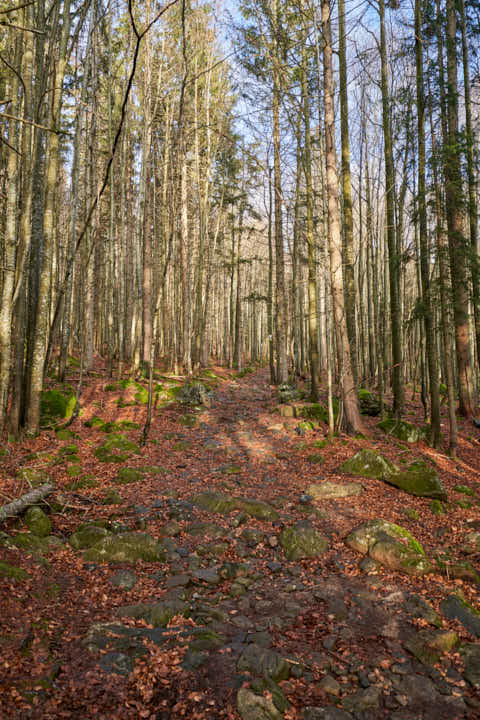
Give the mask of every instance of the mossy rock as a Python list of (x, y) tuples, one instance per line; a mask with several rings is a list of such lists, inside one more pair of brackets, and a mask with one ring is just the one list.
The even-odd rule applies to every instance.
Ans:
[(320, 454), (312, 454), (308, 456), (307, 455), (307, 460), (309, 463), (316, 464), (323, 464), (325, 461), (324, 457)]
[(378, 519), (362, 524), (348, 535), (345, 542), (348, 546), (364, 555), (368, 555), (376, 561), (391, 569), (400, 571), (413, 576), (421, 576), (434, 571), (434, 565), (426, 556), (423, 548), (419, 542), (413, 537), (409, 531), (402, 527), (384, 520)]
[(115, 383), (110, 383), (104, 386), (104, 391), (108, 392), (112, 392), (118, 390), (118, 385)]
[(432, 666), (439, 661), (442, 654), (452, 651), (458, 644), (459, 640), (455, 632), (451, 631), (436, 630), (424, 629), (407, 639), (404, 643), (404, 647), (418, 660), (423, 664), (427, 666)]
[(179, 419), (179, 423), (183, 426), (189, 428), (193, 428), (197, 426), (198, 424), (198, 418), (194, 415), (190, 414), (186, 414)]
[(433, 499), (430, 504), (430, 508), (433, 514), (438, 515), (442, 515), (446, 514), (446, 510), (445, 507), (440, 500), (436, 499)]
[(312, 431), (315, 429), (315, 425), (312, 421), (308, 421), (306, 420), (301, 422), (296, 426), (296, 427), (298, 431), (302, 434), (304, 434)]
[(192, 444), (190, 443), (192, 442), (180, 440), (182, 441), (177, 441), (173, 446), (173, 450), (179, 452), (185, 452), (192, 449)]
[(385, 476), (385, 481), (389, 484), (410, 494), (415, 496), (428, 498), (443, 501), (447, 501), (447, 494), (435, 470), (423, 460), (419, 460), (412, 463), (405, 471)]
[(106, 441), (95, 450), (95, 457), (101, 462), (124, 462), (129, 458), (131, 453), (140, 454), (141, 450), (137, 444), (129, 440), (123, 434), (113, 434), (107, 438)]
[(426, 433), (425, 429), (417, 427), (411, 423), (404, 421), (400, 421), (390, 418), (382, 421), (376, 426), (382, 429), (387, 435), (391, 435), (404, 442), (411, 443), (415, 443), (425, 439), (426, 437)]
[(136, 468), (146, 475), (163, 475), (169, 472), (165, 467), (161, 466), (151, 466), (148, 465), (144, 466), (140, 466)]
[(21, 581), (29, 578), (29, 574), (23, 569), (0, 561), (0, 578), (2, 578)]
[(111, 488), (107, 490), (107, 491), (102, 501), (102, 504), (107, 505), (118, 505), (123, 503), (123, 499), (116, 489)]
[(176, 396), (177, 400), (182, 403), (193, 406), (209, 406), (213, 393), (204, 382), (193, 381), (195, 382), (188, 383), (182, 386)]
[(280, 534), (279, 539), (280, 544), (288, 560), (295, 561), (304, 558), (317, 557), (325, 553), (328, 549), (328, 540), (307, 523), (301, 522), (290, 528), (284, 528)]
[(67, 456), (78, 455), (78, 445), (76, 444), (71, 444), (63, 446), (58, 453), (63, 457)]
[(241, 672), (246, 670), (256, 676), (263, 677), (267, 677), (276, 682), (287, 680), (290, 676), (291, 665), (276, 651), (268, 648), (261, 647), (252, 643), (244, 649), (237, 662), (237, 670)]
[(155, 627), (166, 627), (172, 618), (177, 615), (182, 615), (188, 617), (190, 613), (189, 605), (182, 601), (177, 599), (172, 599), (161, 602), (149, 603), (139, 603), (118, 607), (115, 614), (120, 617), (127, 617), (140, 620), (144, 620)]
[(84, 422), (84, 426), (86, 427), (93, 428), (101, 428), (105, 425), (105, 421), (101, 418), (100, 417), (95, 415), (90, 419)]
[(145, 533), (126, 532), (115, 535), (108, 535), (87, 550), (84, 555), (85, 561), (100, 562), (117, 562), (134, 563), (140, 560), (148, 562), (162, 562), (165, 558), (165, 551), (161, 544), (153, 537)]
[(323, 422), (328, 424), (328, 409), (320, 403), (308, 403), (310, 404), (296, 405), (295, 409), (297, 417), (306, 419), (311, 420), (315, 420)]
[(95, 524), (88, 523), (80, 525), (70, 537), (68, 542), (73, 549), (77, 550), (90, 548), (104, 538), (110, 536), (111, 534), (108, 530)]
[(398, 468), (392, 463), (375, 450), (366, 448), (356, 453), (353, 457), (346, 461), (340, 466), (340, 471), (353, 475), (376, 479), (382, 479), (389, 477), (398, 472)]
[(360, 388), (358, 392), (359, 405), (360, 411), (363, 415), (374, 417), (378, 416), (380, 413), (380, 404), (378, 399), (368, 390), (364, 388)]
[(456, 620), (462, 624), (468, 631), (478, 638), (480, 638), (480, 611), (469, 603), (459, 595), (450, 595), (440, 603), (440, 610), (444, 616), (451, 620)]
[(63, 546), (62, 541), (57, 537), (52, 535), (45, 537), (39, 537), (29, 532), (27, 533), (20, 533), (9, 538), (8, 545), (21, 549), (34, 554), (43, 554)]
[(257, 694), (250, 689), (246, 688), (241, 688), (237, 694), (237, 710), (242, 720), (282, 720), (284, 714), (278, 710), (274, 704), (273, 699), (274, 696), (270, 697)]
[(49, 536), (51, 534), (52, 524), (50, 519), (40, 507), (33, 506), (27, 509), (24, 516), (24, 520), (25, 524), (32, 534), (41, 538)]
[(138, 423), (128, 420), (121, 420), (123, 421), (112, 422), (106, 422), (99, 428), (104, 432), (109, 434), (110, 433), (117, 432), (123, 430), (128, 430), (139, 429), (140, 427)]
[(114, 482), (118, 484), (127, 484), (139, 481), (143, 479), (143, 473), (141, 469), (137, 468), (124, 467), (119, 470), (117, 477)]
[(55, 431), (55, 432), (57, 439), (61, 441), (66, 441), (77, 438), (78, 434), (68, 428), (60, 428)]
[(75, 393), (72, 388), (68, 387), (63, 391), (55, 389), (43, 391), (41, 395), (40, 414), (41, 414), (40, 423), (41, 426), (52, 425), (59, 419), (63, 419), (67, 420), (71, 418), (76, 404), (76, 398)]
[(241, 473), (242, 471), (242, 467), (238, 465), (232, 464), (222, 467), (221, 473), (228, 475), (236, 475)]
[(47, 473), (43, 470), (35, 468), (30, 467), (26, 467), (20, 469), (17, 473), (17, 478), (26, 482), (29, 486), (34, 487), (50, 482), (50, 479)]
[(471, 497), (475, 495), (475, 491), (470, 487), (463, 485), (458, 484), (453, 487), (453, 491), (466, 495)]
[(193, 497), (190, 501), (195, 505), (203, 509), (214, 513), (227, 514), (236, 510), (240, 510), (253, 517), (264, 520), (276, 520), (279, 516), (276, 510), (266, 503), (259, 500), (244, 498), (231, 497), (221, 493), (212, 491), (206, 491)]

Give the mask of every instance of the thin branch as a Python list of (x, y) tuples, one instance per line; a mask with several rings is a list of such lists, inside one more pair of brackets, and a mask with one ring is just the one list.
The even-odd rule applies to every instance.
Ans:
[(39, 129), (56, 134), (63, 135), (67, 135), (71, 136), (71, 133), (67, 131), (53, 129), (24, 118), (20, 118), (0, 111), (0, 116), (19, 122), (26, 124), (29, 124)]
[(18, 6), (11, 8), (0, 10), (0, 15), (15, 12), (29, 6), (35, 4), (35, 0), (31, 0), (28, 2), (26, 2)]
[(39, 35), (43, 35), (47, 34), (43, 31), (14, 24), (7, 21), (0, 21), (0, 26), (3, 26), (9, 28), (17, 29), (22, 31), (31, 32)]

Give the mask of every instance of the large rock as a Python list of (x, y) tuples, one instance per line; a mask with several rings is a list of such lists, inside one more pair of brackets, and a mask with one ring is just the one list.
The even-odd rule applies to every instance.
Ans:
[(34, 554), (40, 554), (47, 553), (64, 545), (58, 537), (51, 535), (44, 537), (38, 537), (38, 536), (28, 532), (29, 533), (20, 533), (7, 539), (6, 544)]
[(45, 426), (53, 425), (60, 419), (70, 419), (75, 408), (76, 400), (75, 392), (69, 385), (64, 391), (56, 389), (43, 391), (41, 395), (41, 405), (40, 410), (41, 414), (40, 425)]
[(283, 549), (288, 560), (294, 561), (299, 559), (311, 557), (316, 557), (326, 552), (328, 548), (328, 542), (326, 538), (317, 531), (307, 522), (299, 522), (294, 527), (284, 528), (280, 534), (279, 539), (280, 544)]
[(202, 382), (193, 382), (191, 383), (185, 384), (177, 394), (177, 398), (181, 403), (196, 406), (203, 405), (209, 407), (213, 394)]
[(326, 481), (320, 484), (313, 484), (308, 487), (306, 493), (317, 500), (336, 498), (341, 498), (359, 495), (362, 491), (362, 485), (359, 483), (347, 483), (343, 484)]
[(472, 634), (480, 638), (480, 612), (457, 595), (451, 595), (441, 602), (440, 607), (441, 612), (449, 619), (458, 621)]
[(359, 403), (360, 412), (366, 416), (377, 417), (380, 413), (380, 404), (378, 399), (369, 391), (367, 389), (361, 388), (358, 393)]
[(443, 501), (447, 500), (447, 494), (435, 470), (423, 460), (419, 460), (412, 463), (407, 470), (399, 473), (391, 474), (385, 476), (385, 481), (390, 484), (412, 495), (422, 497)]
[(241, 688), (237, 694), (237, 709), (242, 720), (282, 720), (282, 714), (275, 706), (272, 699), (268, 697), (264, 697), (256, 694), (251, 690), (246, 688)]
[(423, 629), (407, 639), (404, 644), (405, 648), (418, 660), (423, 664), (429, 666), (433, 665), (438, 662), (442, 654), (446, 652), (450, 652), (458, 643), (458, 638), (455, 632), (448, 631)]
[(35, 506), (30, 508), (25, 512), (24, 520), (26, 525), (32, 534), (38, 537), (46, 537), (51, 534), (52, 524), (49, 518), (41, 508)]
[(278, 512), (269, 505), (263, 501), (250, 498), (242, 498), (230, 496), (222, 493), (211, 491), (206, 491), (193, 497), (190, 501), (196, 506), (214, 513), (227, 514), (235, 510), (240, 510), (257, 519), (274, 521), (279, 518)]
[(409, 575), (420, 576), (433, 571), (434, 565), (426, 558), (424, 550), (420, 544), (405, 528), (381, 519), (377, 519), (363, 524), (351, 532), (345, 540), (346, 544), (353, 549), (365, 555), (370, 555), (373, 559), (391, 569), (404, 572)]
[(376, 479), (383, 479), (390, 476), (394, 473), (398, 472), (398, 468), (392, 463), (375, 450), (366, 448), (358, 452), (351, 458), (343, 463), (340, 467), (341, 471), (349, 474)]
[(87, 523), (79, 526), (69, 539), (69, 543), (74, 550), (86, 549), (91, 547), (112, 534), (105, 528), (91, 523)]
[(276, 682), (280, 682), (289, 678), (290, 674), (290, 664), (275, 651), (253, 644), (249, 644), (241, 655), (236, 666), (238, 671), (248, 671), (261, 677), (266, 676)]
[(425, 430), (405, 421), (401, 421), (391, 418), (380, 422), (377, 426), (384, 431), (387, 435), (391, 435), (399, 439), (404, 442), (411, 443), (415, 443), (425, 439), (426, 435), (426, 431)]
[(476, 643), (467, 643), (461, 648), (460, 652), (465, 665), (464, 677), (475, 689), (480, 690), (480, 644)]
[(84, 555), (84, 560), (95, 562), (119, 562), (134, 563), (140, 560), (151, 562), (163, 561), (165, 558), (165, 552), (163, 546), (153, 537), (145, 533), (126, 532), (116, 535), (110, 535), (103, 538), (87, 550)]
[(168, 599), (164, 601), (152, 603), (139, 603), (118, 607), (115, 614), (119, 617), (127, 617), (144, 620), (154, 627), (166, 627), (171, 619), (177, 615), (182, 615), (186, 617), (190, 614), (190, 609), (189, 605), (178, 599)]

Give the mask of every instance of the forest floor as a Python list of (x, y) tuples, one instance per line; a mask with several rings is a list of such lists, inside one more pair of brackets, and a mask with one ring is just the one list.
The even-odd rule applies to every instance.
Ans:
[[(394, 720), (480, 718), (480, 644), (480, 590), (469, 562), (478, 564), (480, 541), (480, 432), (467, 422), (461, 424), (457, 461), (421, 442), (409, 444), (387, 435), (377, 427), (378, 418), (364, 418), (369, 437), (338, 436), (326, 442), (326, 425), (299, 435), (299, 419), (280, 417), (276, 392), (263, 369), (242, 377), (216, 367), (206, 380), (214, 392), (208, 407), (190, 409), (177, 402), (155, 409), (148, 444), (138, 448), (146, 407), (100, 371), (86, 380), (81, 400), (82, 413), (61, 441), (52, 429), (33, 439), (7, 444), (0, 468), (0, 491), (4, 502), (19, 496), (48, 476), (58, 489), (41, 504), (52, 526), (34, 514), (4, 522), (0, 543), (0, 637), (0, 717), (12, 719), (240, 718), (244, 720), (386, 718)], [(404, 527), (423, 545), (427, 558), (448, 558), (423, 577), (398, 572), (352, 549), (344, 540), (352, 530), (373, 519), (383, 519)], [(358, 478), (338, 469), (361, 448), (374, 448), (400, 467), (422, 458), (435, 467), (449, 497), (442, 515), (430, 499), (412, 496), (378, 479)], [(359, 494), (314, 500), (306, 490), (327, 480), (338, 486), (360, 481)], [(120, 431), (129, 442), (109, 443), (111, 427), (87, 427), (84, 423), (96, 415), (106, 421), (138, 423)], [(422, 425), (420, 403), (408, 402), (407, 420)]]

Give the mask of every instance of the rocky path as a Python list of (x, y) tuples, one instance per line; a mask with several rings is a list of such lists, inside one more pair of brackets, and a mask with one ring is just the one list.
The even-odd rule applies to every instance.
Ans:
[(83, 417), (68, 431), (47, 437), (5, 461), (5, 487), (18, 491), (20, 482), (36, 483), (48, 476), (61, 488), (48, 507), (30, 509), (22, 519), (10, 522), (2, 536), (2, 689), (0, 705), (4, 718), (233, 718), (245, 720), (400, 719), (480, 718), (480, 616), (473, 606), (478, 602), (475, 544), (479, 542), (478, 472), (471, 457), (456, 467), (444, 456), (433, 457), (429, 447), (384, 435), (370, 420), (371, 438), (326, 440), (323, 425), (280, 415), (274, 394), (263, 372), (240, 379), (221, 373), (203, 378), (204, 387), (182, 397), (192, 402), (168, 404), (175, 383), (159, 388), (152, 434), (145, 449), (137, 445), (143, 412), (141, 387), (93, 381), (85, 393)]

